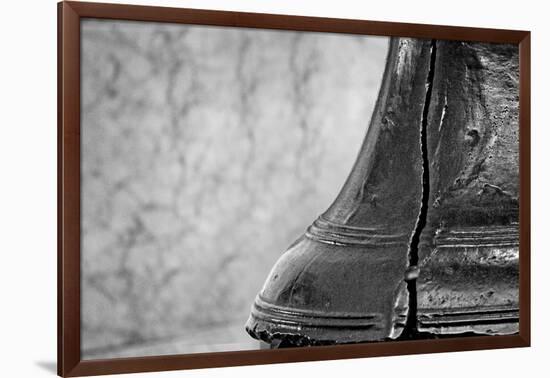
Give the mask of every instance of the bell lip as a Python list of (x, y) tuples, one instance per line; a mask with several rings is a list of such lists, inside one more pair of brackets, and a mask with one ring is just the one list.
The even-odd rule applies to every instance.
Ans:
[(291, 340), (292, 345), (305, 346), (369, 342), (389, 339), (388, 325), (384, 322), (382, 314), (367, 314), (332, 312), (325, 312), (295, 308), (290, 308), (268, 303), (258, 295), (252, 307), (251, 312), (245, 327), (246, 331), (253, 337), (268, 343), (278, 340), (286, 339)]
[(258, 319), (271, 320), (275, 320), (284, 324), (295, 325), (301, 325), (306, 324), (310, 326), (334, 328), (346, 328), (371, 327), (383, 324), (383, 315), (380, 313), (358, 313), (332, 312), (287, 307), (274, 304), (268, 302), (258, 294), (250, 312)]
[(419, 308), (417, 314), (418, 330), (422, 332), (428, 332), (434, 334), (459, 334), (466, 331), (478, 334), (489, 335), (497, 334), (502, 335), (514, 334), (519, 332), (519, 308), (517, 304), (511, 305), (499, 305), (478, 307), (441, 309), (433, 308)]

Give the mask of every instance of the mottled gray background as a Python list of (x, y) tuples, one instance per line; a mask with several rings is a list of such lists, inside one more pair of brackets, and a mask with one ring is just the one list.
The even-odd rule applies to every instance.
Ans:
[(253, 300), (276, 259), (334, 199), (351, 168), (368, 125), (382, 75), (388, 42), (386, 38), (344, 35), (93, 20), (82, 21), (82, 343), (83, 359), (253, 349), (259, 346), (243, 329)]

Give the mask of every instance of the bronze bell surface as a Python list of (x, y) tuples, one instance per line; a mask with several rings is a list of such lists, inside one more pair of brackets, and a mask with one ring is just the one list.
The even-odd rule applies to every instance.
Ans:
[(517, 45), (437, 41), (432, 100), (428, 119), (427, 142), (430, 178), (426, 227), (423, 231), (419, 251), (420, 274), (417, 283), (418, 308), (417, 313), (419, 331), (441, 334), (472, 332), (480, 334), (506, 334), (518, 332), (519, 259), (519, 191), (519, 123), (518, 119), (519, 89), (519, 54)]
[(261, 291), (256, 298), (246, 328), (249, 334), (274, 346), (293, 346), (361, 342), (399, 336), (405, 324), (408, 304), (408, 293), (404, 278), (409, 262), (408, 249), (418, 218), (422, 194), (421, 124), (424, 110), (430, 64), (431, 41), (427, 40), (407, 39), (393, 39), (390, 44), (385, 70), (378, 98), (367, 134), (351, 173), (335, 201), (280, 258), (270, 273)]
[(399, 38), (392, 38), (379, 95), (366, 136), (352, 171), (335, 201), (278, 260), (254, 302), (246, 327), (250, 335), (275, 347), (351, 343), (402, 338), (419, 338), (461, 333), (501, 334), (518, 332), (518, 94), (518, 46)]

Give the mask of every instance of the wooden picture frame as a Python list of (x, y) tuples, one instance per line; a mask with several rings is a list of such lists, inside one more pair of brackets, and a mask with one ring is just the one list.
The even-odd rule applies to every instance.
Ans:
[[(530, 346), (530, 31), (505, 30), (323, 18), (175, 8), (106, 4), (69, 1), (58, 3), (58, 375), (63, 376), (76, 376), (172, 370), (351, 358), (503, 348)], [(80, 154), (80, 21), (84, 18), (143, 21), (251, 28), (425, 38), (519, 44), (520, 55), (520, 277), (520, 309), (519, 334), (508, 336), (484, 336), (391, 342), (385, 342), (271, 350), (261, 350), (96, 360), (82, 360), (80, 353), (80, 247)]]

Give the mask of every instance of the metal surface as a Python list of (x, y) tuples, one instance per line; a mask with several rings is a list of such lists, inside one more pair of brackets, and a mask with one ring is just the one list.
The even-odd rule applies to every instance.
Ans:
[(389, 50), (386, 69), (379, 96), (367, 135), (356, 162), (341, 192), (333, 204), (281, 257), (272, 270), (254, 304), (245, 329), (254, 337), (276, 346), (296, 346), (359, 342), (398, 337), (402, 332), (408, 308), (408, 292), (404, 277), (409, 262), (408, 249), (418, 218), (422, 194), (421, 131), (430, 61), (430, 40), (393, 39)]
[(519, 124), (518, 120), (519, 88), (519, 61), (517, 45), (438, 41), (433, 90), (427, 129), (428, 159), (430, 163), (429, 206), (427, 213), (427, 225), (423, 232), (419, 249), (420, 275), (417, 282), (418, 314), (418, 330), (438, 334), (470, 332), (489, 334), (513, 333), (518, 331), (519, 268), (518, 259), (519, 229), (518, 225), (519, 199)]

